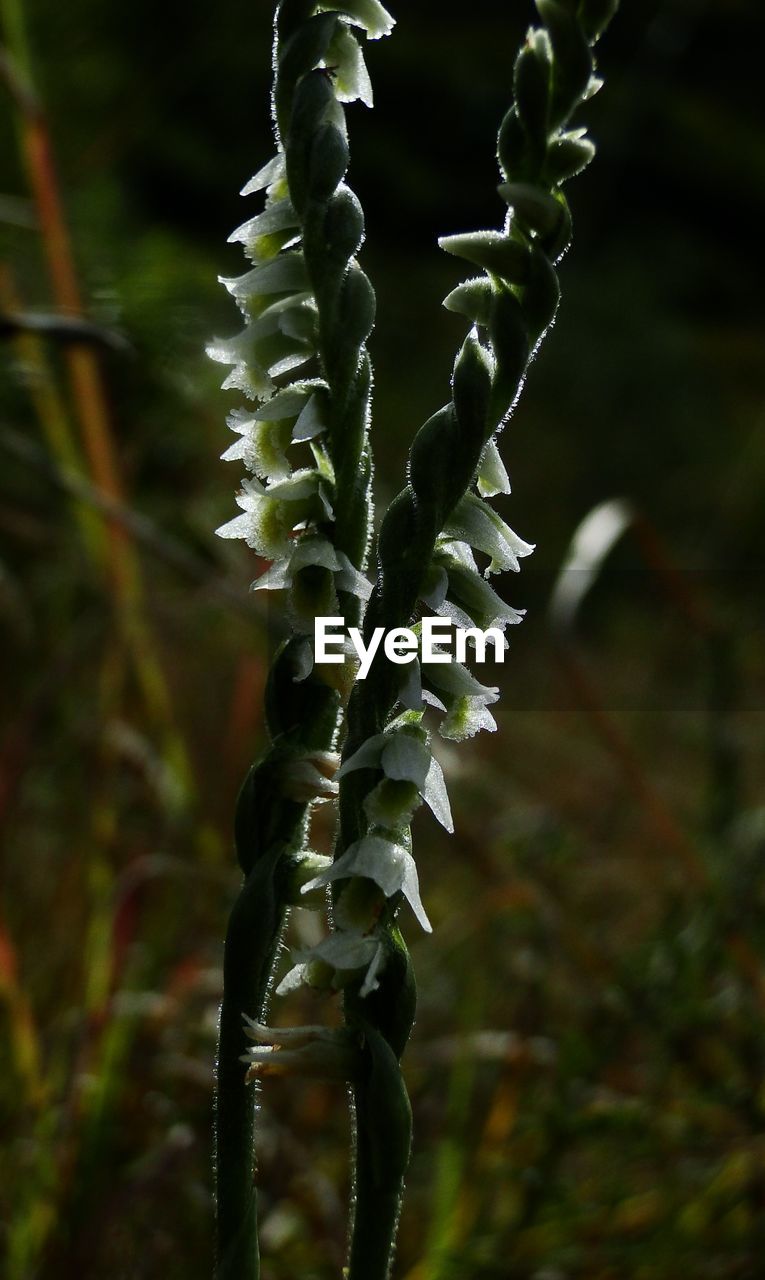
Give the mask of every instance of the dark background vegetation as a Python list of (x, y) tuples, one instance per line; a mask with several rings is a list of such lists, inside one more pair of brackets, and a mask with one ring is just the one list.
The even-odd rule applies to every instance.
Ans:
[[(407, 1279), (625, 1280), (760, 1277), (765, 1237), (763, 654), (761, 639), (765, 469), (761, 281), (765, 177), (761, 72), (765, 18), (757, 0), (628, 0), (600, 50), (607, 87), (582, 113), (600, 147), (596, 164), (570, 187), (576, 244), (561, 268), (564, 303), (503, 442), (515, 492), (501, 510), (538, 551), (502, 590), (530, 614), (512, 638), (496, 735), (442, 752), (458, 828), (451, 840), (421, 817), (415, 834), (432, 939), (404, 919), (420, 981), (420, 1014), (406, 1062), (417, 1131), (395, 1275)], [(3, 61), (0, 312), (57, 312), (66, 253), (32, 194), (61, 195), (86, 316), (126, 341), (119, 349), (4, 334), (0, 426), (1, 773), (0, 1056), (2, 1254), (8, 1279), (192, 1280), (210, 1275), (212, 1070), (223, 926), (236, 889), (229, 820), (238, 782), (262, 742), (260, 704), (269, 640), (248, 588), (256, 566), (244, 546), (216, 541), (211, 530), (232, 515), (237, 470), (216, 460), (229, 441), (218, 370), (201, 354), (206, 340), (236, 331), (237, 315), (215, 276), (241, 270), (241, 254), (224, 241), (250, 208), (235, 193), (272, 152), (267, 115), (271, 19), (266, 3), (158, 5), (147, 0), (2, 0), (3, 39), (23, 71), (20, 12), (47, 126), (24, 110), (12, 63)], [(376, 439), (379, 510), (400, 485), (407, 440), (444, 398), (460, 324), (439, 307), (461, 270), (434, 247), (437, 234), (500, 223), (493, 140), (509, 98), (512, 55), (533, 8), (524, 0), (439, 3), (400, 4), (394, 37), (369, 48), (377, 109), (351, 108), (352, 182), (368, 212), (364, 265), (378, 287)], [(264, 1092), (260, 1175), (266, 1278), (337, 1276), (344, 1249), (348, 1122), (342, 1090), (311, 1083)], [(577, 524), (595, 505), (626, 497), (644, 514), (604, 563), (565, 642), (554, 634), (547, 603)], [(292, 1023), (325, 1019), (327, 1002), (291, 996), (273, 1014)], [(121, 514), (110, 526), (98, 515), (104, 487)], [(310, 940), (315, 919), (294, 919), (294, 935)]]

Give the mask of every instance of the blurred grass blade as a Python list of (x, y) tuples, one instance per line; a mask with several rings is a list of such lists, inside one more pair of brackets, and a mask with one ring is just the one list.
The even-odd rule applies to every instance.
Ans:
[(553, 590), (550, 605), (550, 614), (556, 630), (567, 631), (573, 627), (584, 599), (601, 572), (604, 563), (613, 548), (635, 519), (635, 513), (630, 503), (620, 498), (602, 503), (589, 512), (575, 532)]

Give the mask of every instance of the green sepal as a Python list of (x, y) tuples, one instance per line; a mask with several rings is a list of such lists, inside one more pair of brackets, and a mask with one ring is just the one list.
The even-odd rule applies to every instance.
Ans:
[(360, 247), (364, 237), (364, 218), (361, 206), (357, 198), (349, 188), (341, 186), (330, 199), (324, 219), (322, 249), (325, 259), (324, 268), (328, 275), (335, 275), (342, 272)]
[(543, 237), (547, 237), (558, 231), (563, 217), (563, 210), (559, 201), (552, 195), (535, 185), (526, 183), (503, 183), (498, 186), (498, 192), (527, 230), (534, 232)]
[(366, 340), (374, 325), (376, 298), (370, 281), (354, 260), (350, 265), (341, 283), (324, 352), (324, 356), (328, 378), (340, 385), (347, 385), (358, 367), (359, 349)]
[(310, 659), (310, 647), (305, 637), (295, 636), (284, 642), (275, 655), (266, 684), (264, 699), (267, 724), (272, 737), (298, 731), (303, 732), (302, 745), (308, 750), (325, 748), (332, 736), (339, 707), (339, 696), (312, 672), (305, 677), (306, 649)]
[(526, 175), (526, 164), (529, 154), (529, 147), (527, 135), (519, 118), (517, 109), (514, 105), (505, 115), (500, 126), (497, 142), (497, 156), (501, 170), (506, 179), (519, 179)]
[(489, 335), (496, 359), (490, 414), (491, 422), (498, 425), (505, 419), (515, 400), (529, 359), (531, 344), (527, 319), (522, 305), (515, 293), (504, 285), (495, 291), (489, 330)]
[(489, 324), (494, 296), (494, 288), (491, 281), (484, 276), (466, 282), (453, 289), (443, 301), (443, 306), (451, 312), (465, 316), (473, 323), (485, 326)]
[(560, 298), (560, 288), (557, 275), (546, 253), (535, 246), (532, 250), (529, 283), (523, 294), (523, 307), (531, 338), (534, 343), (540, 338), (554, 318)]
[(256, 236), (244, 245), (244, 251), (249, 260), (255, 263), (264, 262), (274, 257), (295, 238), (295, 229), (289, 228), (277, 232)]
[(408, 1041), (415, 1018), (417, 993), (413, 967), (403, 937), (392, 918), (383, 934), (384, 960), (380, 970), (380, 979), (378, 988), (364, 997), (358, 995), (360, 982), (346, 993), (346, 1014), (349, 1025), (363, 1031), (372, 1023), (392, 1049), (396, 1059), (400, 1058)]
[(521, 176), (534, 179), (544, 161), (548, 132), (548, 113), (550, 86), (550, 65), (547, 45), (538, 38), (542, 33), (531, 32), (526, 44), (517, 57), (514, 70), (514, 94), (518, 116), (526, 140)]
[(363, 807), (370, 824), (393, 830), (410, 824), (414, 813), (423, 801), (416, 783), (401, 779), (391, 779), (386, 777), (373, 788), (365, 798)]
[(283, 136), (288, 130), (288, 123), (295, 110), (296, 87), (301, 78), (316, 68), (326, 55), (340, 22), (336, 11), (316, 15), (301, 24), (287, 40), (280, 42), (276, 72), (276, 85), (274, 98), (278, 123)]
[(349, 162), (349, 152), (347, 140), (342, 130), (335, 123), (327, 121), (318, 129), (310, 147), (307, 181), (307, 196), (319, 203), (326, 201), (331, 195), (345, 176)]
[(290, 198), (302, 220), (308, 198), (322, 202), (330, 197), (344, 176), (348, 166), (349, 154), (347, 141), (341, 129), (330, 118), (332, 112), (338, 110), (331, 83), (324, 73), (317, 71), (303, 77), (295, 89), (285, 147)]
[(288, 611), (293, 622), (300, 631), (313, 630), (314, 620), (317, 616), (332, 616), (337, 610), (337, 596), (333, 571), (316, 564), (311, 564), (299, 569), (293, 576), (288, 595)]
[(237, 860), (244, 875), (249, 876), (257, 862), (267, 853), (279, 831), (300, 816), (301, 807), (293, 802), (274, 800), (279, 793), (279, 781), (280, 761), (267, 756), (264, 760), (253, 766), (248, 772), (238, 794), (234, 817), (234, 837)]
[(438, 243), (444, 251), (477, 265), (512, 283), (522, 284), (527, 280), (529, 266), (527, 250), (523, 245), (499, 231), (487, 230), (440, 237)]
[(380, 1189), (386, 1191), (399, 1179), (403, 1179), (410, 1158), (412, 1130), (412, 1118), (411, 1107), (397, 1058), (391, 1046), (378, 1030), (368, 1023), (364, 1030), (366, 1045), (372, 1063), (367, 1084), (367, 1106), (365, 1110), (369, 1128), (368, 1135), (372, 1145), (372, 1164), (375, 1182)]
[(595, 152), (595, 147), (591, 140), (574, 132), (562, 135), (553, 141), (548, 148), (543, 175), (545, 182), (552, 186), (556, 186), (579, 174), (593, 159)]
[[(420, 522), (427, 514), (416, 504), (413, 496), (412, 465), (410, 457), (409, 471), (410, 485), (399, 493), (390, 504), (383, 519), (378, 539), (378, 557), (383, 570), (395, 569), (405, 563), (418, 539)], [(412, 446), (412, 456), (418, 446), (418, 442), (423, 432), (433, 424), (433, 437), (438, 438), (437, 426), (451, 418), (447, 408), (438, 411), (418, 432)], [(428, 512), (428, 521), (435, 528), (437, 523)], [(402, 611), (397, 611), (388, 616), (404, 616)], [(423, 443), (423, 454), (427, 454), (427, 448)], [(368, 611), (368, 619), (372, 620), (373, 614)], [(370, 609), (375, 604), (374, 597), (370, 604)], [(383, 579), (383, 590), (388, 586)]]
[(587, 88), (592, 71), (592, 53), (575, 13), (557, 0), (536, 0), (536, 6), (549, 35), (553, 56), (548, 128), (553, 129), (562, 125), (581, 100)]
[[(455, 482), (455, 457), (460, 457), (466, 448), (470, 450), (470, 441), (462, 438), (453, 404), (448, 404), (428, 419), (418, 431), (411, 447), (408, 467), (409, 481), (417, 499), (417, 542), (423, 538), (426, 530), (431, 531), (434, 539), (454, 499), (454, 493), (462, 488), (458, 478)], [(396, 547), (396, 555), (407, 554), (408, 548)], [(422, 568), (418, 565), (418, 575)]]
[[(471, 332), (467, 336), (455, 362), (453, 377), (453, 400), (460, 433), (461, 459), (466, 470), (473, 472), (478, 465), (482, 451), (494, 425), (488, 420), (494, 370), (494, 362), (490, 353), (479, 341), (476, 335)], [(459, 487), (453, 478), (446, 490), (444, 506), (448, 513), (465, 485), (461, 475)]]

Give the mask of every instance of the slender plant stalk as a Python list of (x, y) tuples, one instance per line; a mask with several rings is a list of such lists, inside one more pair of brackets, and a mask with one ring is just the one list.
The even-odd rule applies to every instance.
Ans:
[[(411, 850), (411, 818), (424, 800), (447, 830), (453, 829), (447, 794), (423, 719), (426, 703), (442, 713), (441, 735), (458, 740), (495, 725), (488, 708), (499, 692), (481, 685), (464, 665), (434, 662), (425, 652), (405, 669), (379, 654), (343, 712), (344, 693), (315, 662), (308, 638), (316, 616), (336, 613), (355, 624), (371, 591), (362, 576), (369, 536), (368, 358), (364, 346), (374, 315), (374, 294), (353, 258), (363, 238), (362, 211), (343, 181), (349, 159), (340, 102), (372, 95), (353, 29), (362, 26), (372, 38), (387, 33), (394, 22), (376, 0), (349, 0), (335, 10), (304, 0), (284, 0), (277, 8), (274, 103), (278, 154), (244, 190), (267, 190), (265, 210), (235, 231), (255, 265), (243, 278), (226, 282), (248, 319), (244, 335), (212, 346), (209, 354), (234, 368), (224, 384), (263, 402), (259, 410), (234, 412), (229, 423), (241, 439), (223, 456), (242, 460), (255, 475), (238, 499), (244, 513), (218, 532), (242, 538), (274, 564), (254, 585), (284, 591), (293, 634), (272, 667), (265, 702), (271, 746), (246, 780), (237, 811), (236, 844), (245, 884), (233, 910), (226, 942), (218, 1076), (217, 1175), (219, 1277), (258, 1275), (253, 1158), (253, 1102), (238, 1060), (249, 1061), (248, 1079), (275, 1073), (319, 1074), (351, 1082), (355, 1119), (349, 1280), (388, 1280), (411, 1141), (411, 1110), (399, 1063), (413, 1024), (416, 996), (412, 965), (396, 919), (404, 898), (428, 931)], [(365, 636), (411, 624), (423, 605), (466, 627), (503, 629), (523, 616), (503, 602), (479, 572), (475, 555), (488, 557), (487, 574), (513, 568), (533, 549), (508, 528), (485, 499), (510, 490), (495, 440), (516, 401), (527, 367), (558, 307), (556, 264), (570, 242), (571, 222), (561, 184), (587, 165), (595, 148), (569, 121), (574, 110), (597, 86), (591, 48), (614, 12), (617, 0), (536, 0), (542, 26), (530, 30), (514, 65), (515, 102), (499, 129), (498, 154), (508, 215), (503, 229), (445, 237), (441, 247), (484, 272), (452, 291), (444, 304), (471, 323), (454, 365), (451, 400), (417, 432), (409, 457), (406, 486), (384, 516), (377, 546), (378, 578), (363, 620)], [(269, 1029), (263, 1022), (274, 955), (288, 903), (332, 886), (332, 933), (297, 960), (277, 990), (285, 994), (301, 982), (344, 992), (345, 1028), (337, 1033), (317, 1028)], [(332, 862), (305, 852), (310, 804), (339, 788), (340, 832)], [(340, 733), (345, 745), (336, 783), (316, 779)], [(309, 441), (314, 464), (294, 473), (285, 452), (293, 442)], [(273, 381), (315, 359), (320, 377), (279, 385)]]
[[(409, 624), (420, 601), (437, 608), (452, 601), (451, 616), (482, 626), (512, 621), (486, 594), (471, 551), (489, 555), (491, 571), (518, 567), (518, 558), (531, 550), (499, 519), (483, 498), (510, 490), (493, 441), (515, 405), (529, 362), (557, 311), (559, 290), (554, 266), (570, 243), (571, 221), (560, 184), (585, 166), (595, 150), (579, 131), (567, 130), (572, 113), (596, 86), (591, 48), (617, 7), (613, 0), (573, 3), (536, 0), (543, 26), (530, 30), (514, 66), (515, 101), (499, 128), (498, 157), (504, 180), (499, 191), (510, 207), (504, 230), (446, 237), (441, 247), (484, 270), (484, 275), (454, 290), (444, 304), (473, 322), (455, 363), (451, 401), (423, 426), (410, 449), (407, 486), (387, 511), (379, 537), (379, 585), (367, 608), (365, 632)], [(349, 1280), (384, 1280), (390, 1269), (394, 1234), (408, 1153), (403, 1124), (398, 1159), (380, 1167), (379, 1145), (390, 1145), (391, 1119), (404, 1111), (405, 1089), (397, 1064), (414, 1013), (410, 964), (390, 911), (381, 915), (379, 927), (395, 950), (396, 963), (383, 970), (375, 1002), (365, 996), (363, 983), (347, 988), (345, 1008), (348, 1025), (377, 1026), (390, 1050), (385, 1105), (370, 1084), (382, 1070), (378, 1042), (366, 1037), (366, 1073), (355, 1085), (356, 1124), (355, 1211), (350, 1260)], [(342, 858), (378, 831), (405, 848), (410, 844), (407, 803), (381, 823), (379, 807), (370, 802), (385, 770), (384, 753), (376, 771), (360, 767), (340, 778), (341, 837), (337, 854)], [(363, 759), (364, 746), (390, 730), (389, 718), (402, 698), (400, 670), (378, 657), (364, 683), (356, 685), (349, 706), (345, 762)], [(426, 674), (422, 676), (448, 708), (441, 732), (458, 739), (486, 726), (486, 709), (492, 691), (464, 682), (462, 689), (444, 689), (438, 666)], [(381, 1226), (381, 1186), (395, 1204)], [(417, 716), (422, 703), (410, 690), (403, 696)]]
[[(357, 621), (369, 587), (362, 575), (369, 540), (371, 459), (367, 442), (371, 368), (365, 345), (374, 318), (374, 293), (354, 257), (363, 237), (363, 217), (357, 200), (343, 180), (349, 162), (342, 102), (370, 98), (370, 86), (348, 17), (356, 21), (356, 4), (326, 13), (304, 0), (284, 0), (276, 14), (274, 112), (277, 153), (244, 191), (268, 190), (265, 210), (233, 233), (255, 265), (243, 278), (226, 282), (248, 321), (242, 336), (210, 347), (211, 356), (234, 367), (225, 384), (261, 403), (260, 409), (234, 411), (229, 423), (241, 438), (224, 457), (243, 461), (255, 476), (239, 500), (245, 513), (218, 531), (225, 537), (241, 537), (275, 563), (256, 586), (286, 589), (293, 634), (276, 656), (266, 689), (266, 718), (271, 744), (262, 760), (249, 772), (238, 802), (235, 837), (244, 882), (230, 917), (224, 952), (224, 986), (218, 1052), (216, 1122), (217, 1275), (249, 1280), (259, 1273), (254, 1166), (254, 1089), (246, 1083), (242, 1060), (249, 1044), (242, 1016), (257, 1024), (264, 1018), (272, 968), (288, 905), (303, 882), (328, 860), (299, 858), (306, 842), (309, 801), (336, 790), (329, 774), (342, 696), (314, 671), (308, 639), (316, 613), (339, 611), (351, 623)], [(311, 464), (294, 472), (286, 454), (292, 443), (310, 448)], [(274, 378), (307, 365), (315, 376), (278, 386)]]

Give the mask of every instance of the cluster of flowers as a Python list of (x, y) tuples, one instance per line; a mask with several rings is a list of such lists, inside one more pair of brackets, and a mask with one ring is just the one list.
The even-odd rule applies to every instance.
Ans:
[[(291, 201), (284, 150), (281, 143), (276, 155), (243, 189), (243, 196), (265, 191), (265, 208), (234, 231), (229, 240), (241, 243), (253, 266), (242, 277), (222, 281), (240, 306), (247, 325), (239, 336), (212, 344), (207, 354), (232, 368), (222, 387), (242, 391), (254, 405), (233, 411), (227, 422), (238, 438), (222, 458), (242, 463), (250, 474), (237, 498), (241, 513), (216, 531), (223, 538), (241, 538), (271, 564), (253, 584), (254, 589), (284, 591), (291, 625), (306, 638), (306, 675), (314, 664), (309, 640), (315, 616), (336, 614), (339, 590), (367, 601), (372, 585), (333, 542), (334, 511), (342, 502), (327, 440), (331, 430), (331, 393), (318, 360), (319, 311), (304, 257), (300, 220)], [(284, 994), (299, 983), (338, 988), (363, 973), (362, 996), (376, 989), (385, 958), (382, 937), (375, 928), (380, 896), (369, 898), (370, 881), (385, 898), (404, 896), (424, 930), (431, 930), (420, 896), (409, 831), (414, 810), (424, 801), (447, 830), (454, 830), (444, 782), (422, 719), (427, 706), (441, 714), (440, 735), (457, 741), (497, 727), (489, 709), (499, 690), (482, 684), (460, 663), (439, 664), (416, 660), (403, 669), (398, 697), (401, 713), (353, 754), (330, 780), (307, 756), (303, 764), (320, 778), (311, 798), (320, 803), (336, 794), (339, 779), (357, 769), (376, 769), (380, 778), (364, 802), (368, 831), (335, 861), (305, 855), (302, 895), (313, 895), (334, 881), (343, 881), (334, 903), (332, 935), (300, 956), (277, 990)], [(534, 550), (507, 526), (485, 499), (510, 491), (507, 475), (493, 438), (483, 451), (474, 492), (467, 492), (456, 504), (438, 538), (420, 595), (423, 604), (460, 627), (500, 628), (520, 622), (522, 613), (506, 605), (486, 580), (493, 573), (519, 569), (519, 559)], [(314, 12), (331, 9), (343, 16), (316, 66), (326, 69), (334, 88), (326, 119), (345, 133), (343, 104), (357, 100), (372, 105), (371, 86), (354, 28), (362, 28), (372, 40), (389, 33), (394, 21), (376, 0), (351, 0), (335, 5), (316, 5)], [(445, 248), (495, 270), (517, 264), (522, 249), (503, 233), (481, 233), (442, 241)], [(457, 288), (444, 304), (479, 324), (490, 303), (491, 281), (484, 277)], [(307, 444), (312, 463), (292, 469), (290, 450)], [(489, 561), (483, 574), (477, 566), (476, 552)]]
[[(251, 548), (273, 564), (253, 585), (255, 589), (287, 590), (291, 621), (298, 630), (310, 632), (315, 614), (336, 612), (338, 590), (368, 599), (370, 584), (332, 540), (335, 498), (335, 475), (326, 441), (330, 390), (320, 375), (296, 379), (297, 372), (317, 364), (319, 316), (303, 253), (301, 224), (290, 197), (285, 152), (280, 142), (276, 155), (242, 188), (245, 196), (265, 191), (265, 208), (234, 231), (228, 241), (241, 243), (253, 268), (238, 278), (221, 280), (238, 304), (246, 320), (244, 331), (230, 339), (212, 342), (206, 353), (214, 360), (232, 367), (222, 387), (242, 391), (256, 406), (236, 409), (229, 415), (228, 425), (239, 438), (222, 456), (224, 460), (241, 462), (250, 473), (236, 499), (243, 512), (217, 530), (222, 538), (243, 538)], [(323, 122), (331, 124), (345, 136), (343, 104), (358, 100), (372, 106), (371, 83), (353, 27), (361, 27), (372, 40), (390, 33), (394, 20), (376, 0), (347, 0), (343, 3), (315, 5), (315, 13), (329, 10), (348, 17), (335, 23), (332, 36), (316, 66), (326, 68), (334, 87)], [(294, 469), (287, 455), (292, 446), (309, 445), (312, 464)]]

